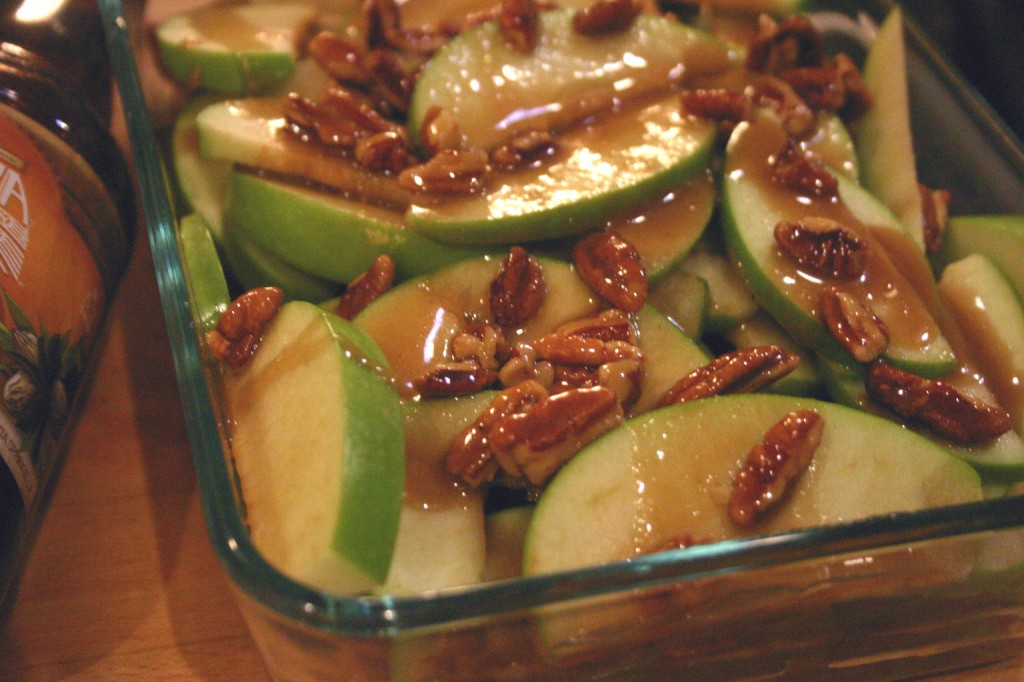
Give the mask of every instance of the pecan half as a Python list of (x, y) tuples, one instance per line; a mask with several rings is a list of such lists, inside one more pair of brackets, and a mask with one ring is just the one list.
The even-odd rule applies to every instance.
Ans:
[(535, 0), (502, 0), (498, 16), (498, 22), (503, 38), (515, 49), (524, 53), (532, 52), (538, 40), (540, 24), (539, 12)]
[(754, 392), (792, 371), (800, 362), (799, 357), (777, 346), (768, 345), (743, 348), (720, 356), (709, 363), (694, 370), (682, 378), (666, 392), (659, 402), (659, 407), (710, 397), (716, 395)]
[(491, 429), (498, 420), (517, 412), (526, 410), (547, 397), (547, 390), (535, 381), (524, 381), (500, 392), (476, 420), (455, 439), (445, 459), (445, 465), (448, 472), (471, 487), (476, 487), (492, 479), (498, 468), (489, 440)]
[(395, 264), (392, 258), (386, 254), (380, 254), (373, 262), (367, 271), (360, 275), (350, 283), (339, 299), (334, 311), (339, 316), (345, 319), (351, 320), (377, 298), (391, 288), (394, 280)]
[(769, 160), (772, 180), (781, 185), (807, 196), (832, 199), (838, 197), (838, 181), (824, 166), (821, 161), (804, 150), (793, 139), (787, 139), (782, 149)]
[(513, 246), (503, 261), (496, 276), (491, 284), (489, 294), (489, 305), (492, 317), (497, 324), (504, 328), (513, 328), (522, 326), (537, 312), (543, 300), (545, 289), (543, 271), (539, 262), (522, 247)]
[(594, 387), (569, 390), (540, 400), (527, 411), (518, 411), (496, 420), (488, 436), (490, 444), (501, 467), (512, 479), (525, 478), (534, 486), (542, 485), (567, 461), (584, 446), (623, 421), (625, 415), (613, 391), (603, 387)]
[(637, 344), (638, 334), (635, 323), (629, 315), (619, 310), (611, 309), (594, 316), (563, 324), (553, 332), (531, 342), (530, 348), (538, 368), (544, 367), (544, 379), (548, 370), (540, 363), (546, 363), (551, 367), (552, 379), (549, 385), (552, 393), (578, 388), (601, 386), (609, 388), (615, 393), (624, 409), (628, 410), (640, 397), (644, 372), (644, 356)]
[(392, 113), (405, 114), (408, 109), (414, 85), (414, 80), (394, 55), (382, 50), (373, 50), (364, 58), (365, 66), (372, 76), (371, 87), (371, 93), (381, 99), (383, 103), (389, 107)]
[(399, 185), (410, 191), (429, 193), (450, 194), (467, 194), (481, 191), (485, 188), (490, 169), (487, 153), (479, 149), (453, 149), (440, 152), (424, 163), (405, 168), (398, 176)]
[(397, 173), (407, 166), (412, 158), (405, 133), (393, 130), (388, 130), (359, 139), (354, 148), (354, 155), (357, 162), (366, 169), (373, 171), (381, 171), (391, 173)]
[(218, 360), (225, 363), (232, 369), (240, 369), (254, 356), (263, 334), (284, 301), (283, 292), (275, 287), (262, 287), (248, 291), (234, 299), (219, 319), (216, 327), (206, 333), (205, 338), (211, 355)]
[(400, 130), (399, 126), (387, 120), (370, 105), (363, 96), (338, 86), (329, 88), (323, 92), (318, 100), (314, 101), (293, 93), (285, 100), (284, 112), (286, 121), (302, 137), (307, 138), (310, 134), (321, 144), (333, 147), (352, 148), (361, 137), (391, 130)]
[(617, 308), (629, 312), (638, 312), (643, 306), (647, 298), (648, 290), (646, 271), (641, 255), (634, 245), (611, 231), (597, 231), (579, 240), (573, 250), (573, 261), (581, 278), (599, 295)]
[(920, 183), (919, 188), (922, 207), (924, 241), (927, 253), (934, 254), (941, 245), (949, 214), (949, 204), (951, 200), (951, 193), (946, 190), (934, 190)]
[(957, 443), (968, 444), (984, 443), (998, 437), (1012, 428), (1012, 420), (1006, 411), (996, 406), (990, 405), (960, 391), (944, 381), (926, 379), (906, 371), (881, 362), (875, 362), (870, 366), (865, 383), (868, 394), (875, 401), (887, 407), (901, 417), (923, 424), (939, 435)]
[(798, 67), (812, 67), (821, 65), (825, 61), (826, 54), (822, 37), (808, 17), (801, 15), (792, 15), (778, 22), (766, 15), (761, 15), (757, 33), (748, 46), (746, 61), (747, 69), (758, 72), (774, 73)]
[(532, 165), (552, 156), (557, 150), (557, 143), (549, 132), (537, 130), (524, 130), (514, 135), (509, 141), (493, 150), (491, 154), (491, 162), (497, 168), (504, 170), (511, 170)]
[(798, 265), (814, 274), (843, 279), (857, 278), (865, 271), (866, 243), (837, 221), (819, 217), (809, 217), (797, 222), (781, 221), (775, 226), (774, 237), (781, 251)]
[(887, 349), (890, 339), (887, 327), (872, 311), (867, 305), (851, 293), (831, 287), (823, 294), (820, 308), (826, 326), (832, 335), (860, 362), (869, 362), (875, 359)]
[(787, 82), (811, 109), (817, 111), (837, 111), (844, 105), (846, 96), (845, 86), (842, 75), (834, 65), (827, 64), (819, 66), (794, 68), (782, 71), (777, 76)]
[(367, 40), (370, 45), (379, 45), (417, 54), (429, 55), (441, 48), (451, 38), (451, 33), (444, 30), (418, 29), (406, 29), (401, 26), (399, 4), (394, 0), (366, 0), (363, 6), (363, 13), (367, 28)]
[(820, 442), (825, 420), (814, 410), (803, 410), (789, 413), (766, 432), (763, 440), (750, 451), (744, 464), (735, 476), (728, 504), (728, 512), (733, 522), (742, 527), (750, 527), (769, 510), (781, 501), (794, 480), (807, 469)]
[(572, 336), (605, 341), (619, 341), (637, 345), (639, 332), (634, 318), (621, 310), (612, 308), (602, 311), (596, 315), (577, 319), (562, 324), (554, 330), (553, 334), (560, 336)]
[(596, 0), (593, 4), (579, 9), (573, 16), (572, 27), (575, 32), (581, 35), (592, 36), (607, 35), (626, 31), (630, 28), (642, 9), (639, 3), (634, 0)]
[(440, 362), (428, 373), (413, 380), (412, 384), (419, 397), (426, 398), (463, 396), (480, 392), (495, 383), (498, 375), (496, 370), (483, 367), (474, 360)]
[(372, 75), (363, 63), (365, 52), (363, 48), (331, 31), (324, 31), (318, 33), (307, 43), (307, 50), (310, 56), (328, 72), (333, 78), (344, 83), (367, 86), (372, 82)]
[(743, 93), (723, 88), (694, 88), (680, 91), (680, 103), (683, 113), (699, 118), (706, 119), (718, 122), (724, 130), (731, 130), (739, 122), (749, 117), (752, 103), (750, 98)]

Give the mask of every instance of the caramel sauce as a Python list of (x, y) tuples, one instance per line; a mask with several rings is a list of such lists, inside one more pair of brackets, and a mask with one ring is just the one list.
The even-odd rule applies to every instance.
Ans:
[(265, 50), (273, 46), (282, 36), (281, 32), (271, 30), (254, 22), (247, 20), (244, 12), (239, 12), (237, 6), (223, 5), (215, 5), (198, 9), (191, 13), (190, 18), (196, 35), (205, 36), (218, 36), (219, 42), (225, 49), (238, 52), (248, 52)]
[(406, 457), (404, 506), (409, 507), (436, 510), (455, 508), (468, 509), (479, 500), (482, 492), (472, 490), (459, 482), (446, 471), (444, 463), (453, 439), (449, 438), (451, 431), (460, 432), (462, 423), (475, 419), (477, 406), (482, 410), (487, 401), (478, 399), (485, 396), (475, 396), (468, 399), (449, 400), (433, 404), (427, 417), (420, 415), (418, 420), (406, 419)]
[(886, 245), (899, 241), (883, 236), (881, 241), (878, 235), (887, 228), (868, 226), (861, 222), (839, 198), (803, 196), (773, 180), (770, 162), (786, 141), (786, 134), (773, 120), (762, 117), (750, 124), (733, 149), (732, 173), (742, 172), (755, 183), (771, 212), (782, 219), (796, 221), (812, 216), (832, 219), (842, 224), (868, 245), (863, 274), (857, 279), (833, 281), (802, 270), (773, 246), (765, 267), (766, 274), (774, 284), (803, 310), (817, 319), (821, 319), (819, 302), (825, 289), (832, 285), (837, 285), (869, 304), (873, 311), (887, 326), (891, 339), (890, 348), (928, 349), (940, 336), (936, 322), (917, 294), (916, 290), (887, 252)]

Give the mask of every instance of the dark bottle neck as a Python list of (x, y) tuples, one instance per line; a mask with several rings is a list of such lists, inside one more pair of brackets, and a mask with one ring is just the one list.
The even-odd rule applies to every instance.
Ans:
[(56, 8), (44, 16), (34, 15), (30, 11), (33, 6), (43, 6), (51, 3), (33, 3), (22, 0), (0, 0), (0, 42), (4, 43), (8, 55), (17, 54), (35, 69), (42, 71), (66, 84), (87, 107), (104, 123), (109, 123), (111, 110), (111, 72), (105, 48), (104, 35), (95, 0), (65, 0), (53, 3)]

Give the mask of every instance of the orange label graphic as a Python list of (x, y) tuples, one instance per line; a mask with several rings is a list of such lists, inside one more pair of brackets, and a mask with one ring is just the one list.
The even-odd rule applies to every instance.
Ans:
[(26, 507), (34, 499), (42, 472), (50, 463), (55, 441), (81, 377), (86, 351), (104, 305), (102, 278), (88, 248), (69, 216), (66, 203), (74, 200), (30, 134), (50, 134), (40, 130), (29, 131), (14, 121), (0, 115), (0, 388), (0, 456), (17, 479)]

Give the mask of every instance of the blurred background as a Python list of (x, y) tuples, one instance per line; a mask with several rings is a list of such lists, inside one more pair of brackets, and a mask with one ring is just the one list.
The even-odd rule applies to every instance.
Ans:
[(1024, 0), (902, 0), (900, 4), (911, 18), (919, 25), (1006, 122), (1020, 139), (1024, 141)]

